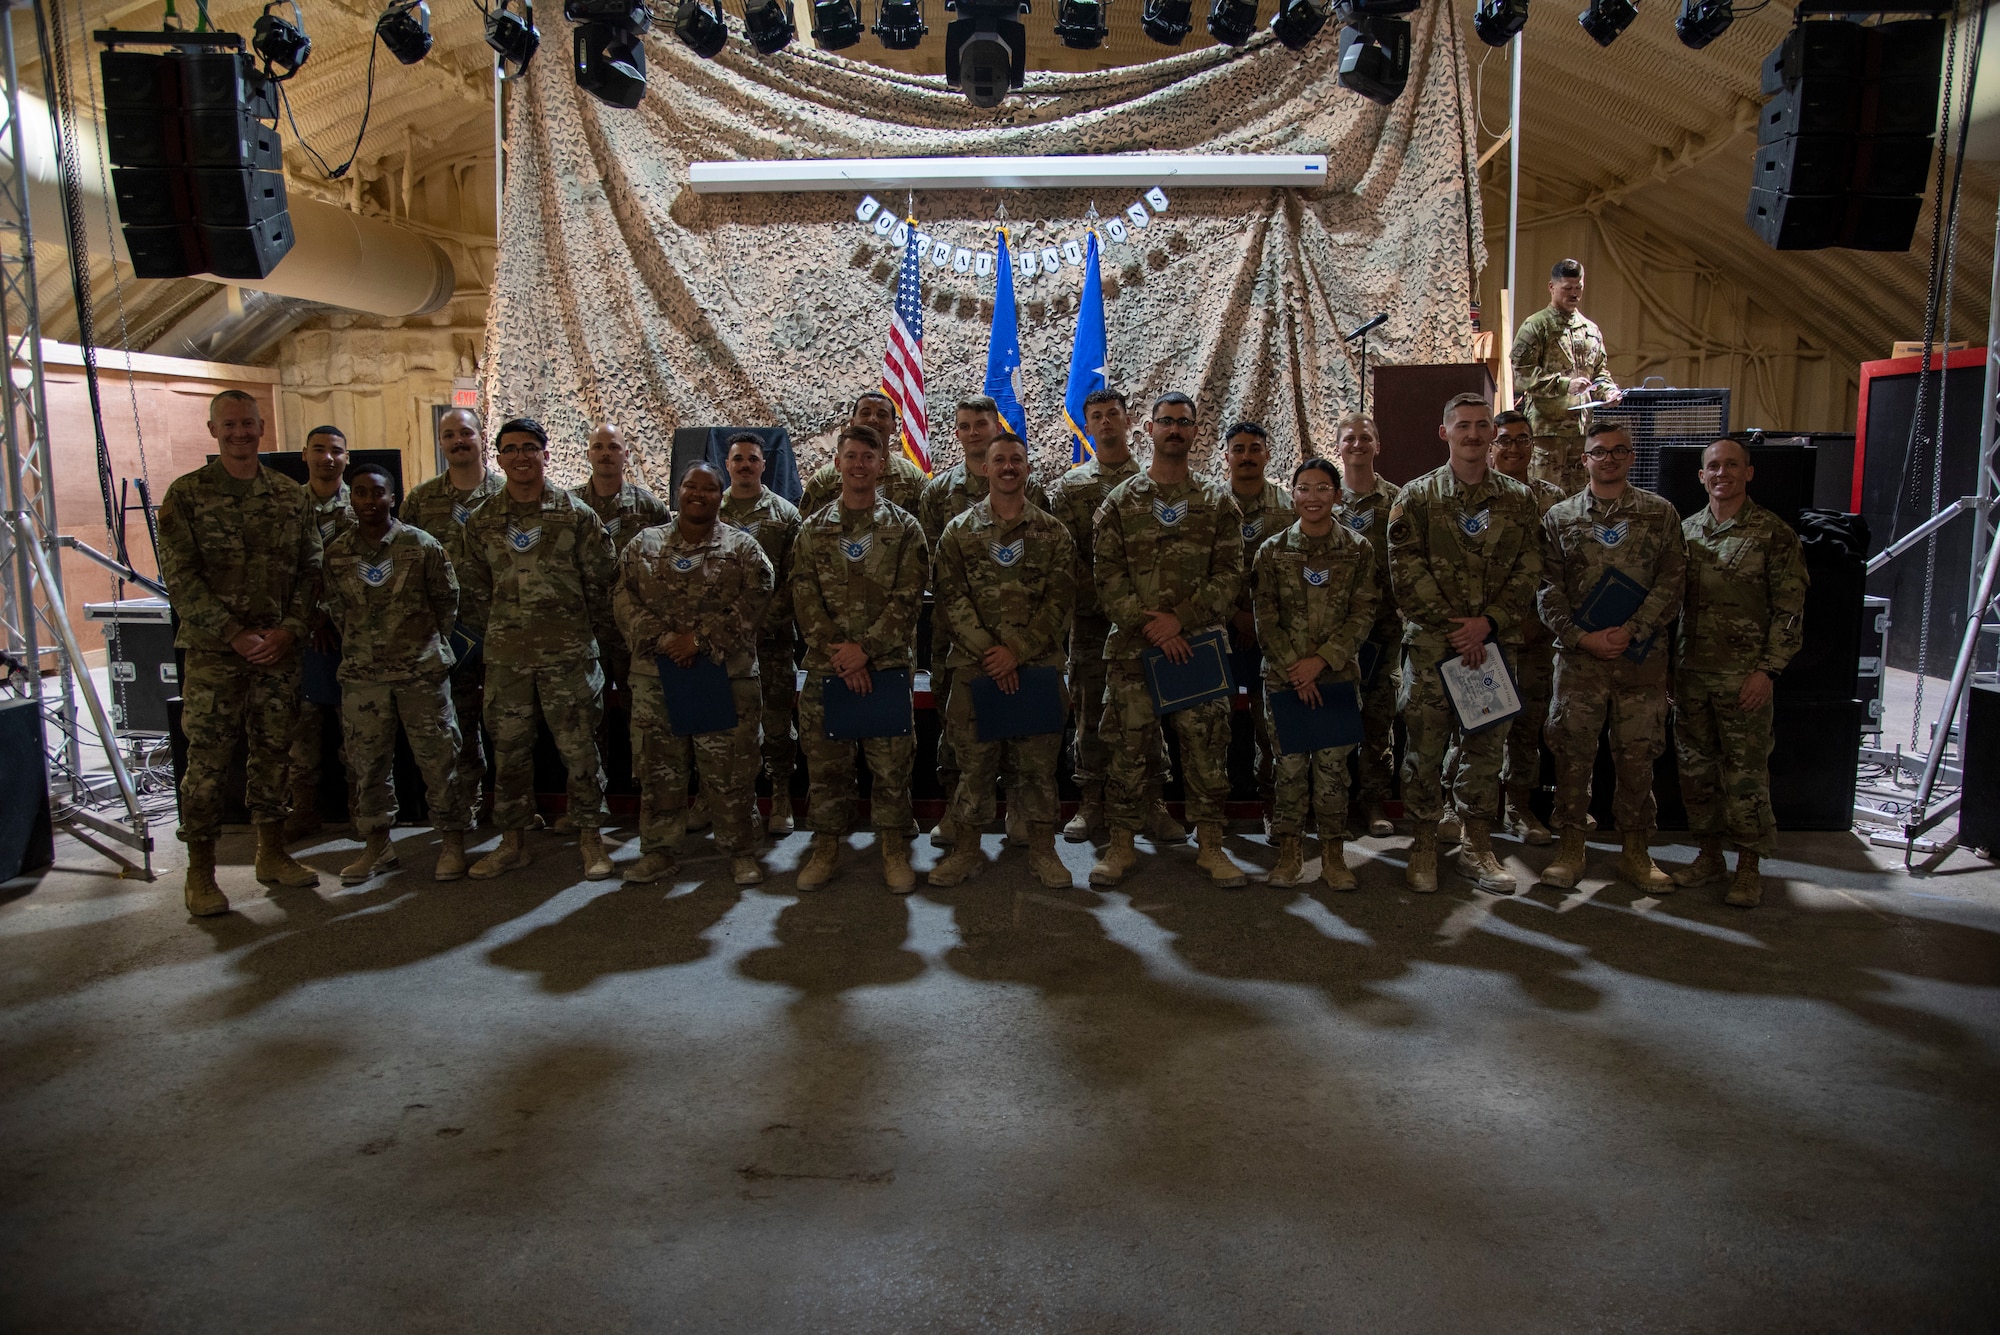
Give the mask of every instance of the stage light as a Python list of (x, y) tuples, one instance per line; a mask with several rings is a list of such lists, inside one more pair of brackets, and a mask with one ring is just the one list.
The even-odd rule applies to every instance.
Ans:
[(1257, 0), (1213, 0), (1207, 22), (1207, 30), (1217, 41), (1233, 46), (1240, 47), (1246, 44), (1255, 31), (1257, 20)]
[(1674, 25), (1676, 34), (1684, 46), (1694, 50), (1701, 49), (1723, 34), (1733, 23), (1734, 15), (1731, 0), (1684, 0)]
[[(308, 60), (312, 47), (311, 40), (302, 29), (303, 18), (295, 0), (270, 0), (253, 26), (252, 48), (265, 64), (267, 75), (278, 81), (289, 79)], [(292, 22), (271, 14), (271, 9), (281, 3), (290, 3), (293, 16)]]
[(1601, 47), (1607, 47), (1636, 19), (1637, 13), (1633, 0), (1590, 0), (1589, 8), (1578, 16), (1578, 22)]
[(715, 0), (714, 11), (704, 7), (701, 0), (680, 0), (675, 13), (674, 30), (676, 37), (686, 46), (704, 59), (711, 59), (727, 45), (728, 29), (719, 0)]
[(846, 48), (859, 41), (863, 30), (862, 20), (851, 0), (811, 0), (812, 16), (811, 34), (817, 47), (823, 50), (834, 51)]
[(1411, 37), (1410, 23), (1399, 18), (1350, 16), (1339, 34), (1338, 79), (1342, 86), (1382, 105), (1389, 105), (1402, 93), (1409, 73)]
[(1023, 86), (1026, 70), (1026, 32), (1018, 17), (1026, 7), (1020, 0), (946, 0), (946, 7), (962, 15), (946, 27), (946, 81), (960, 88), (976, 107), (997, 107), (1011, 89)]
[(1303, 50), (1316, 38), (1328, 21), (1329, 12), (1319, 0), (1279, 0), (1277, 12), (1269, 24), (1270, 29), (1280, 42), (1293, 51)]
[(427, 0), (393, 0), (377, 21), (376, 30), (384, 45), (400, 63), (411, 65), (423, 60), (431, 49), (430, 12)]
[(1523, 30), (1528, 19), (1528, 0), (1482, 0), (1476, 11), (1473, 25), (1479, 38), (1487, 45), (1497, 47), (1505, 45)]
[(921, 0), (880, 0), (877, 11), (878, 17), (872, 31), (888, 50), (912, 50), (920, 45), (928, 30), (923, 17)]
[(1053, 27), (1054, 34), (1066, 47), (1085, 50), (1098, 48), (1108, 36), (1108, 21), (1103, 0), (1059, 0)]
[(646, 63), (642, 35), (652, 27), (652, 12), (638, 0), (565, 0), (564, 17), (575, 25), (573, 52), (574, 77), (579, 88), (611, 106), (630, 109), (638, 106), (646, 89)]
[(1192, 29), (1190, 0), (1146, 0), (1142, 13), (1142, 27), (1148, 37), (1161, 44), (1179, 46)]
[(531, 0), (500, 0), (500, 4), (488, 12), (485, 25), (485, 42), (496, 53), (505, 75), (507, 66), (512, 66), (512, 72), (505, 77), (518, 77), (539, 48), (540, 34), (534, 24)]
[(755, 50), (764, 55), (774, 54), (788, 46), (797, 34), (789, 0), (763, 0), (763, 3), (747, 3), (744, 12), (746, 37)]

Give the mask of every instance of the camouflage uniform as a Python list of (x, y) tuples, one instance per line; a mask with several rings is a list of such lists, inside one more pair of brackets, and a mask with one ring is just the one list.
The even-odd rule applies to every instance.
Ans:
[[(1258, 494), (1248, 499), (1232, 491), (1241, 513), (1244, 582), (1235, 611), (1254, 614), (1255, 556), (1264, 541), (1283, 530), (1293, 522), (1294, 514), (1289, 491), (1267, 480)], [(1275, 751), (1266, 710), (1252, 709), (1255, 771), (1260, 799), (1268, 805), (1275, 798)], [(1238, 647), (1232, 635), (1232, 648)], [(1257, 648), (1253, 643), (1244, 648)]]
[(945, 728), (957, 736), (957, 758), (962, 768), (951, 802), (950, 817), (960, 828), (978, 828), (991, 819), (994, 785), (1005, 764), (1022, 809), (1017, 815), (1032, 824), (1054, 823), (1061, 731), (993, 743), (978, 741), (971, 682), (984, 675), (983, 654), (997, 644), (1011, 649), (1022, 667), (1061, 667), (1078, 582), (1073, 544), (1062, 522), (1031, 502), (1018, 518), (1005, 522), (994, 516), (989, 499), (981, 499), (944, 527), (935, 555), (935, 602), (950, 631), (949, 670), (954, 681)]
[(1069, 680), (1076, 723), (1072, 751), (1073, 780), (1088, 798), (1102, 789), (1106, 776), (1108, 751), (1112, 746), (1136, 748), (1146, 759), (1150, 781), (1158, 783), (1166, 770), (1164, 735), (1156, 719), (1148, 716), (1135, 736), (1101, 736), (1108, 665), (1104, 648), (1112, 628), (1103, 610), (1094, 573), (1095, 516), (1111, 489), (1141, 471), (1136, 459), (1110, 466), (1093, 457), (1065, 473), (1054, 486), (1050, 510), (1068, 529), (1077, 555), (1079, 577), (1070, 637)]
[[(482, 481), (470, 491), (460, 491), (452, 485), (448, 474), (440, 474), (412, 488), (397, 510), (400, 521), (437, 539), (455, 565), (460, 562), (459, 537), (470, 515), (490, 496), (502, 490), (506, 481), (500, 473), (489, 470)], [(476, 816), (487, 767), (480, 724), (484, 661), (476, 655), (467, 662), (455, 664), (449, 680), (455, 716), (459, 721), (461, 740), (456, 772), (464, 806)]]
[(745, 501), (725, 492), (720, 519), (758, 542), (775, 573), (774, 593), (765, 608), (756, 643), (761, 695), (761, 747), (764, 767), (771, 777), (773, 810), (790, 801), (791, 781), (797, 754), (797, 734), (792, 716), (797, 696), (795, 669), (795, 635), (791, 594), (793, 547), (802, 520), (798, 510), (777, 493), (765, 487), (754, 501)]
[[(1598, 399), (1618, 388), (1609, 373), (1604, 341), (1598, 326), (1580, 312), (1565, 315), (1552, 304), (1528, 317), (1519, 328), (1511, 352), (1515, 392), (1525, 397), (1527, 414), (1535, 437), (1531, 476), (1559, 485), (1566, 497), (1588, 485), (1582, 458), (1584, 424), (1581, 415), (1567, 411), (1575, 404)], [(1567, 385), (1572, 375), (1589, 375), (1592, 383), (1584, 394), (1572, 395)]]
[[(717, 850), (728, 856), (748, 856), (756, 850), (753, 819), (760, 709), (756, 637), (774, 586), (774, 570), (755, 538), (719, 521), (706, 541), (694, 541), (675, 524), (648, 527), (628, 544), (620, 558), (613, 606), (630, 652), (632, 693), (631, 746), (642, 792), (640, 824), (643, 852), (675, 853), (685, 832), (692, 752), (713, 817)], [(687, 737), (673, 735), (661, 682), (656, 648), (662, 636), (689, 631), (696, 635), (696, 652), (722, 665), (729, 673), (737, 717), (734, 727)]]
[[(317, 789), (321, 768), (325, 718), (329, 707), (302, 700), (298, 711), (290, 753), (289, 781), (300, 796)], [(347, 485), (343, 480), (333, 496), (322, 500), (308, 486), (305, 490), (310, 504), (310, 521), (316, 526), (323, 551), (355, 523)], [(302, 648), (304, 653), (316, 653), (309, 636)], [(331, 656), (338, 662), (342, 649), (337, 645)], [(322, 607), (315, 607), (315, 622)]]
[[(670, 521), (670, 509), (645, 487), (629, 481), (623, 482), (618, 492), (608, 498), (596, 495), (592, 480), (588, 478), (568, 490), (597, 514), (618, 555), (644, 529)], [(629, 655), (623, 638), (615, 638), (613, 642), (600, 645), (608, 682), (622, 692), (628, 679)]]
[[(1388, 515), (1391, 583), (1404, 619), (1404, 664), (1398, 699), (1408, 735), (1401, 780), (1406, 810), (1414, 821), (1436, 823), (1444, 813), (1443, 764), (1457, 721), (1437, 664), (1453, 654), (1448, 641), (1455, 617), (1484, 616), (1492, 622), (1494, 640), (1511, 656), (1520, 641), (1541, 572), (1539, 513), (1527, 487), (1493, 470), (1475, 487), (1460, 483), (1448, 464), (1405, 485)], [(1504, 731), (1494, 728), (1464, 738), (1451, 793), (1460, 820), (1491, 822), (1499, 816), (1499, 776), (1504, 750)]]
[(1557, 828), (1584, 828), (1599, 740), (1608, 718), (1616, 783), (1614, 811), (1620, 832), (1651, 832), (1656, 816), (1651, 767), (1664, 748), (1669, 656), (1664, 644), (1655, 643), (1643, 662), (1598, 659), (1579, 646), (1584, 632), (1572, 618), (1607, 570), (1617, 569), (1648, 590), (1648, 597), (1626, 626), (1637, 643), (1668, 627), (1680, 607), (1685, 569), (1685, 548), (1679, 518), (1672, 504), (1654, 493), (1629, 486), (1619, 498), (1606, 502), (1586, 490), (1554, 505), (1543, 518), (1545, 578), (1539, 597), (1540, 616), (1553, 637), (1557, 658), (1546, 735), (1556, 761), (1557, 785), (1551, 824)]
[(1745, 714), (1735, 706), (1743, 682), (1752, 671), (1763, 670), (1775, 678), (1800, 648), (1808, 577), (1798, 537), (1780, 518), (1747, 498), (1733, 521), (1718, 521), (1707, 507), (1682, 523), (1690, 568), (1676, 649), (1675, 738), (1681, 785), (1692, 831), (1704, 837), (1725, 836), (1739, 848), (1765, 855), (1775, 854), (1775, 823), (1770, 799), (1768, 762), (1772, 747), (1773, 704)]
[(519, 503), (502, 491), (481, 506), (464, 525), (460, 540), (461, 617), (468, 628), (484, 637), (485, 723), (494, 741), (495, 784), (494, 823), (504, 830), (528, 829), (535, 815), (533, 759), (538, 707), (567, 769), (568, 815), (579, 830), (596, 829), (603, 823), (605, 778), (596, 741), (604, 682), (598, 647), (615, 632), (610, 601), (616, 566), (612, 544), (596, 514), (570, 494), (546, 485), (540, 499)]
[(230, 477), (219, 459), (172, 482), (159, 511), (159, 561), (173, 610), (180, 619), (175, 645), (185, 651), (182, 727), (187, 743), (187, 765), (178, 789), (181, 818), (179, 837), (189, 843), (214, 841), (222, 826), (222, 784), (239, 737), (247, 740), (246, 801), (255, 823), (282, 821), (288, 813), (285, 764), (298, 706), (300, 675), (298, 648), (275, 665), (254, 666), (230, 648), (232, 639), (247, 630), (287, 629), (302, 645), (309, 634), (313, 594), (320, 578), (322, 550), (305, 489), (266, 466), (248, 482)]
[[(1174, 612), (1188, 637), (1222, 628), (1235, 605), (1243, 581), (1241, 515), (1226, 484), (1192, 475), (1183, 483), (1164, 486), (1142, 472), (1117, 485), (1106, 498), (1095, 519), (1095, 580), (1113, 628), (1104, 648), (1109, 670), (1100, 736), (1121, 738), (1108, 755), (1105, 807), (1112, 828), (1138, 832), (1144, 824), (1148, 769), (1143, 751), (1129, 744), (1155, 716), (1143, 669), (1143, 654), (1149, 646), (1142, 633), (1150, 609)], [(1232, 700), (1223, 697), (1175, 712), (1170, 717), (1179, 738), (1187, 814), (1196, 825), (1221, 824), (1228, 790), (1227, 757)]]
[[(970, 474), (963, 461), (945, 473), (933, 476), (923, 489), (916, 514), (935, 559), (944, 528), (990, 492), (989, 479)], [(965, 738), (962, 728), (952, 721), (961, 715), (950, 708), (955, 675), (948, 665), (952, 663), (950, 628), (933, 595), (931, 666), (933, 695), (938, 716), (942, 723), (937, 755), (937, 769), (949, 776), (959, 772), (958, 746)], [(1040, 486), (1031, 481), (1025, 486), (1028, 503), (1047, 513), (1049, 500)], [(956, 788), (954, 777), (946, 783), (947, 796)]]
[(915, 735), (870, 738), (857, 743), (826, 736), (823, 693), (831, 672), (831, 645), (840, 641), (860, 644), (873, 671), (913, 667), (917, 616), (925, 586), (928, 554), (919, 523), (910, 513), (884, 499), (865, 511), (849, 511), (836, 500), (803, 522), (793, 550), (793, 599), (795, 616), (806, 645), (806, 685), (799, 702), (801, 740), (809, 770), (809, 823), (815, 833), (838, 837), (847, 831), (856, 794), (855, 753), (858, 744), (872, 773), (871, 821), (879, 834), (901, 837), (911, 821), (910, 788), (915, 756)]
[(354, 527), (326, 547), (324, 597), (328, 615), (343, 639), (341, 712), (347, 763), (356, 794), (354, 825), (363, 836), (394, 825), (398, 809), (392, 776), (398, 718), (425, 781), (430, 823), (439, 830), (468, 830), (471, 816), (455, 771), (460, 748), (459, 727), (447, 681), (453, 658), (448, 642), (457, 617), (460, 588), (442, 545), (426, 532), (392, 520), (382, 543), (371, 543)]
[[(891, 442), (883, 476), (878, 486), (878, 496), (915, 516), (920, 506), (922, 493), (929, 480), (926, 474), (897, 447), (898, 442)], [(830, 461), (812, 473), (805, 484), (799, 509), (802, 517), (811, 517), (841, 495), (842, 483), (836, 464)]]
[[(1372, 546), (1336, 519), (1331, 532), (1323, 537), (1307, 536), (1295, 522), (1258, 547), (1254, 565), (1254, 599), (1258, 637), (1265, 654), (1264, 686), (1267, 692), (1292, 689), (1286, 671), (1300, 660), (1317, 654), (1328, 666), (1315, 680), (1323, 690), (1337, 683), (1359, 683), (1358, 649), (1373, 626), (1380, 597)], [(1277, 756), (1272, 814), (1273, 836), (1301, 835), (1309, 797), (1323, 840), (1344, 838), (1347, 822), (1348, 759), (1352, 746)], [(1265, 703), (1266, 725), (1276, 734)]]
[(1388, 515), (1400, 491), (1395, 485), (1377, 475), (1373, 489), (1366, 493), (1351, 492), (1343, 483), (1342, 506), (1334, 519), (1370, 544), (1374, 557), (1374, 570), (1379, 593), (1374, 624), (1367, 637), (1379, 654), (1373, 682), (1362, 690), (1364, 739), (1357, 753), (1355, 796), (1364, 806), (1386, 803), (1392, 795), (1395, 766), (1394, 724), (1401, 681), (1401, 648), (1403, 623), (1389, 579)]

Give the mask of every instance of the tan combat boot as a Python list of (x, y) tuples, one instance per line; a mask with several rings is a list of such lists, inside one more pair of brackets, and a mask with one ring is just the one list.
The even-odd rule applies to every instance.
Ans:
[(550, 822), (547, 827), (550, 833), (565, 837), (572, 836), (578, 833), (578, 828), (575, 823), (570, 812), (566, 809), (563, 813)]
[(1172, 816), (1163, 799), (1155, 796), (1144, 819), (1143, 833), (1155, 844), (1174, 844), (1185, 843), (1189, 833), (1182, 824)]
[(1562, 828), (1557, 853), (1538, 878), (1540, 883), (1563, 889), (1573, 888), (1584, 872), (1587, 858), (1587, 848), (1584, 828), (1573, 826)]
[(939, 828), (945, 832), (946, 838), (939, 846), (951, 849), (927, 874), (927, 884), (940, 887), (956, 886), (974, 877), (986, 868), (987, 860), (981, 848), (978, 831), (962, 826), (948, 817), (940, 821)]
[(1135, 832), (1121, 827), (1111, 827), (1109, 841), (1105, 851), (1089, 872), (1090, 885), (1107, 887), (1118, 885), (1138, 863), (1138, 855), (1134, 846)]
[(765, 873), (760, 861), (753, 855), (739, 854), (731, 857), (731, 874), (733, 883), (739, 886), (760, 885), (765, 879)]
[(795, 824), (789, 794), (773, 797), (770, 812), (765, 821), (765, 834), (773, 839), (787, 837), (794, 832)]
[(929, 834), (933, 847), (942, 851), (953, 847), (959, 837), (956, 823), (947, 811), (940, 818)]
[(1322, 878), (1330, 890), (1349, 892), (1358, 890), (1358, 882), (1354, 872), (1346, 864), (1344, 854), (1344, 838), (1338, 835), (1331, 835), (1323, 831), (1320, 838), (1322, 867)]
[(454, 881), (465, 876), (467, 869), (467, 860), (465, 852), (465, 835), (464, 831), (449, 830), (440, 832), (440, 849), (433, 875), (434, 880), (440, 882)]
[(1436, 825), (1418, 818), (1414, 825), (1405, 874), (1406, 886), (1414, 893), (1434, 893), (1437, 889), (1437, 867), (1438, 833)]
[(1393, 836), (1394, 826), (1387, 816), (1383, 803), (1371, 802), (1364, 807), (1363, 818), (1366, 831), (1369, 836), (1378, 838)]
[(318, 809), (318, 789), (316, 783), (306, 780), (293, 783), (291, 793), (291, 812), (285, 819), (282, 827), (284, 839), (289, 842), (305, 838), (317, 833), (323, 828)]
[(1445, 815), (1438, 822), (1437, 829), (1440, 846), (1449, 847), (1460, 843), (1464, 836), (1463, 825), (1458, 815), (1453, 812)]
[(319, 875), (315, 870), (296, 861), (284, 849), (283, 822), (271, 821), (256, 825), (257, 847), (255, 862), (255, 877), (260, 883), (293, 888), (309, 888), (319, 885)]
[(678, 869), (675, 857), (669, 852), (657, 849), (643, 853), (641, 857), (624, 868), (621, 879), (624, 884), (652, 884), (673, 875)]
[(1693, 862), (1671, 873), (1673, 882), (1680, 887), (1695, 887), (1723, 879), (1729, 874), (1723, 851), (1723, 842), (1721, 836), (1707, 836), (1702, 839), (1698, 855)]
[(1027, 847), (1031, 841), (1031, 834), (1017, 788), (1010, 788), (1004, 792), (1007, 809), (1004, 828), (1007, 845), (1019, 848)]
[(834, 876), (839, 861), (841, 840), (833, 834), (814, 833), (806, 857), (797, 874), (797, 885), (800, 890), (817, 890), (828, 884)]
[(380, 871), (390, 870), (400, 866), (399, 857), (393, 847), (389, 829), (384, 827), (370, 832), (366, 836), (365, 846), (352, 862), (343, 867), (340, 872), (341, 884), (350, 886), (361, 884)]
[(1506, 830), (1529, 845), (1544, 846), (1553, 842), (1553, 835), (1534, 813), (1530, 804), (1531, 789), (1522, 788), (1508, 791), (1506, 799)]
[(712, 824), (712, 816), (707, 789), (698, 789), (692, 796), (686, 811), (685, 831), (697, 832), (709, 829)]
[(526, 867), (532, 862), (532, 856), (526, 846), (524, 832), (520, 830), (509, 830), (503, 832), (496, 848), (473, 863), (467, 874), (473, 879), (493, 879), (508, 871)]
[(1675, 884), (1654, 862), (1649, 853), (1648, 834), (1643, 831), (1623, 833), (1623, 850), (1619, 865), (1619, 877), (1643, 892), (1657, 895), (1671, 893)]
[(1198, 851), (1196, 867), (1206, 873), (1218, 888), (1236, 888), (1247, 884), (1247, 876), (1230, 858), (1225, 849), (1224, 827), (1221, 822), (1200, 823), (1197, 831)]
[(1103, 790), (1101, 785), (1095, 785), (1084, 790), (1077, 810), (1072, 818), (1064, 827), (1062, 833), (1067, 842), (1089, 842), (1104, 826)]
[(1276, 862), (1269, 875), (1269, 884), (1280, 887), (1290, 887), (1299, 885), (1304, 881), (1303, 866), (1303, 837), (1298, 834), (1278, 835), (1278, 853)]
[(1030, 870), (1046, 889), (1074, 889), (1073, 877), (1058, 854), (1055, 845), (1055, 828), (1053, 822), (1033, 822), (1030, 827), (1028, 861)]
[(215, 842), (211, 840), (189, 842), (188, 846), (189, 859), (184, 886), (184, 902), (187, 912), (193, 916), (213, 916), (228, 912), (230, 905), (215, 880)]
[(909, 894), (916, 886), (916, 875), (910, 864), (909, 843), (905, 835), (899, 831), (878, 834), (883, 866), (884, 883), (892, 893)]
[(1502, 894), (1512, 894), (1516, 888), (1516, 879), (1498, 860), (1491, 846), (1491, 823), (1484, 820), (1469, 820), (1464, 823), (1463, 843), (1456, 858), (1456, 868), (1461, 875), (1476, 882), (1479, 889)]
[(1729, 905), (1748, 908), (1758, 906), (1761, 901), (1760, 855), (1753, 850), (1739, 849), (1737, 866), (1724, 902)]
[(581, 829), (577, 835), (577, 846), (585, 880), (595, 881), (609, 878), (613, 873), (613, 865), (603, 844), (600, 832), (596, 829)]

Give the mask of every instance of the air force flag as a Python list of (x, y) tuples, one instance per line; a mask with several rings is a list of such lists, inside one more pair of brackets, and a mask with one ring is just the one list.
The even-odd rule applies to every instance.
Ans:
[(997, 269), (995, 302), (989, 337), (989, 348), (983, 392), (994, 399), (1009, 430), (1026, 442), (1027, 434), (1025, 414), (1016, 390), (1015, 375), (1023, 360), (1019, 337), (1012, 269), (1005, 229), (997, 233)]

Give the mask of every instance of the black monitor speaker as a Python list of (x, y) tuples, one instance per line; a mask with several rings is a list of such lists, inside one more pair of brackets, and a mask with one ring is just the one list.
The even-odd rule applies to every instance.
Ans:
[(26, 871), (47, 867), (55, 861), (39, 703), (28, 699), (0, 700), (0, 772), (8, 777), (0, 786), (0, 881), (10, 880)]

